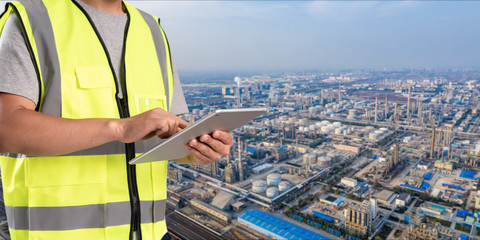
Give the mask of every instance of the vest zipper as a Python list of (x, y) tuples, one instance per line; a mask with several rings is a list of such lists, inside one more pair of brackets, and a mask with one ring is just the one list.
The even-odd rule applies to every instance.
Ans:
[[(130, 199), (131, 211), (130, 240), (134, 240), (134, 234), (136, 234), (135, 240), (142, 240), (141, 227), (140, 204), (136, 176), (136, 166), (128, 164), (129, 161), (135, 158), (135, 147), (134, 143), (125, 143), (126, 159), (126, 163), (128, 186)], [(84, 14), (87, 18), (95, 32), (105, 52), (115, 83), (116, 90), (115, 97), (120, 118), (126, 118), (130, 117), (128, 105), (128, 100), (126, 87), (125, 62), (126, 41), (130, 22), (130, 15), (125, 6), (122, 6), (126, 9), (127, 19), (125, 27), (123, 43), (122, 60), (123, 73), (121, 81), (123, 98), (118, 98), (119, 88), (117, 82), (119, 82), (111, 61), (110, 55), (102, 38), (99, 33), (97, 28), (88, 14), (75, 0), (71, 0)]]

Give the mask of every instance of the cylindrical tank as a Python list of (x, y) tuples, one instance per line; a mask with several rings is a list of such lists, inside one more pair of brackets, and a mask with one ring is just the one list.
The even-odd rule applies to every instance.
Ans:
[(312, 153), (310, 154), (304, 154), (303, 159), (303, 164), (306, 165), (314, 164), (316, 162), (317, 156), (316, 154)]
[(330, 152), (326, 154), (326, 157), (330, 158), (332, 160), (336, 160), (337, 156), (338, 156), (337, 152), (333, 151), (330, 151)]
[(383, 127), (378, 130), (380, 130), (384, 132), (388, 131), (388, 128)]
[(271, 187), (267, 189), (266, 192), (266, 196), (270, 198), (272, 198), (278, 195), (278, 188), (274, 187)]
[(337, 127), (342, 125), (341, 122), (334, 122), (333, 125)]
[(378, 140), (379, 136), (378, 138), (378, 134), (374, 133), (370, 133), (369, 135), (369, 139), (374, 140), (374, 141)]
[(285, 181), (281, 181), (278, 185), (279, 191), (288, 191), (286, 190), (290, 189), (290, 185), (289, 182)]
[(330, 123), (328, 120), (324, 120), (320, 122), (324, 125), (326, 125)]
[(266, 191), (267, 187), (267, 182), (263, 180), (257, 180), (252, 183), (252, 191), (256, 193), (262, 193)]
[(329, 127), (327, 126), (322, 126), (321, 128), (321, 132), (324, 133), (328, 133), (329, 131)]
[(275, 174), (269, 174), (267, 177), (267, 182), (268, 186), (277, 186), (278, 184), (281, 180), (281, 175), (277, 174), (273, 173)]
[(343, 133), (344, 128), (340, 127), (339, 127), (335, 129), (335, 134), (339, 135)]
[(379, 130), (375, 130), (374, 133), (378, 135), (382, 135), (383, 133), (383, 131)]
[(322, 168), (325, 168), (330, 166), (331, 162), (331, 158), (329, 157), (320, 157), (319, 159), (318, 157), (317, 165)]
[(325, 153), (325, 150), (321, 149), (317, 149), (312, 152), (315, 154), (316, 154), (317, 158), (325, 155), (326, 151)]

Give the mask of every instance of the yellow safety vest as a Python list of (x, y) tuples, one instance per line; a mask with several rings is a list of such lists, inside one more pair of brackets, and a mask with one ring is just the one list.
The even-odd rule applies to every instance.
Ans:
[[(131, 166), (126, 162), (155, 144), (157, 138), (132, 144), (115, 142), (61, 156), (39, 157), (11, 154), (0, 157), (0, 161), (7, 217), (12, 239), (46, 239), (50, 240), (99, 239), (129, 239), (132, 231), (140, 231), (143, 239), (161, 239), (166, 232), (165, 217), (167, 162), (162, 161)], [(172, 100), (173, 82), (170, 52), (167, 39), (159, 23), (159, 19), (143, 12), (124, 2), (128, 17), (124, 41), (124, 56), (123, 99), (117, 98), (118, 89), (109, 55), (104, 43), (89, 16), (79, 4), (72, 0), (23, 0), (7, 4), (6, 10), (0, 17), (0, 34), (10, 14), (16, 14), (21, 22), (27, 45), (38, 77), (41, 97), (36, 110), (49, 115), (73, 119), (96, 118), (126, 118), (158, 107), (168, 111)]]

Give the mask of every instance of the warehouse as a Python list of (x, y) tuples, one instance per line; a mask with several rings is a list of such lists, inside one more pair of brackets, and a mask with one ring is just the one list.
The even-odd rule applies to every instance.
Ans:
[(252, 209), (244, 212), (238, 218), (238, 222), (246, 226), (259, 232), (272, 238), (279, 239), (307, 239), (326, 240), (330, 238), (328, 238), (316, 233), (281, 219), (269, 214), (256, 209)]

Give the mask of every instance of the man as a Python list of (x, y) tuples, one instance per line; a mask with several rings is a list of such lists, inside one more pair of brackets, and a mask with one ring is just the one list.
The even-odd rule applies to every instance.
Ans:
[[(8, 4), (0, 19), (1, 40), (0, 53), (0, 152), (9, 153), (0, 158), (7, 216), (12, 239), (161, 239), (166, 232), (164, 216), (166, 193), (166, 161), (128, 166), (128, 161), (157, 143), (158, 138), (168, 138), (189, 125), (176, 115), (188, 112), (171, 56), (167, 39), (157, 19), (119, 0), (24, 0)], [(187, 158), (174, 160), (181, 163), (207, 164), (227, 155), (234, 139), (227, 132), (217, 131), (191, 140), (186, 147), (191, 154)]]

